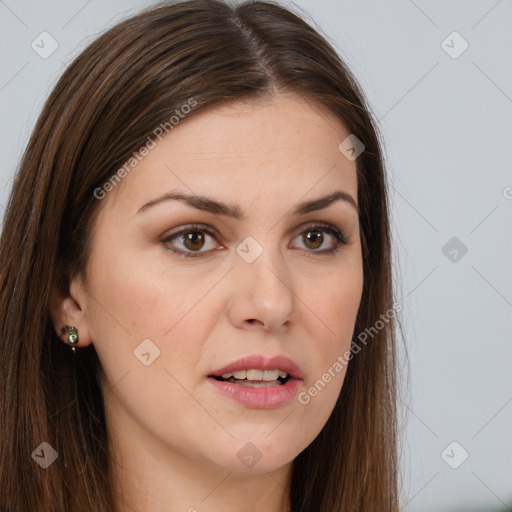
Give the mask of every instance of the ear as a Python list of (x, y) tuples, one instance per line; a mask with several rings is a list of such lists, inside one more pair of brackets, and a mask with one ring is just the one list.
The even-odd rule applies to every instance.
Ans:
[(49, 310), (55, 330), (64, 343), (68, 344), (67, 339), (68, 333), (61, 334), (61, 328), (66, 325), (73, 326), (77, 329), (79, 342), (74, 346), (83, 347), (92, 343), (86, 315), (86, 309), (88, 295), (82, 284), (79, 274), (61, 273), (56, 278), (52, 284), (49, 297)]

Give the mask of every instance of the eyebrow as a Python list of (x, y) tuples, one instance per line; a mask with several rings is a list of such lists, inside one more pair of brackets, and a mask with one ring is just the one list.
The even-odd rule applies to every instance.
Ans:
[[(172, 191), (161, 196), (145, 204), (138, 210), (137, 215), (160, 203), (172, 200), (177, 200), (197, 209), (219, 215), (230, 217), (239, 220), (243, 220), (246, 218), (241, 208), (237, 205), (231, 205), (217, 201), (209, 197)], [(346, 192), (339, 190), (320, 198), (300, 203), (294, 209), (292, 213), (295, 215), (304, 215), (311, 212), (323, 209), (337, 201), (342, 201), (350, 204), (359, 214), (359, 209), (357, 204), (352, 196)]]

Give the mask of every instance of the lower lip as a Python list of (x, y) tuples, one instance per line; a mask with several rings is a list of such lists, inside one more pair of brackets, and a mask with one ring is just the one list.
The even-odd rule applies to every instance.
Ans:
[(259, 388), (254, 388), (226, 382), (220, 381), (212, 377), (208, 377), (208, 381), (212, 384), (219, 393), (247, 407), (257, 409), (272, 409), (277, 408), (291, 401), (297, 394), (302, 383), (301, 379), (290, 378), (285, 384), (278, 385)]

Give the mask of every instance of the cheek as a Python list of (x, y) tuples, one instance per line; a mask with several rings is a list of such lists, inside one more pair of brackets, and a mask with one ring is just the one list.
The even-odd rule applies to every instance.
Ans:
[[(200, 275), (184, 271), (182, 265), (162, 271), (162, 262), (133, 258), (125, 253), (109, 260), (105, 254), (91, 260), (92, 290), (95, 300), (91, 301), (91, 310), (88, 315), (92, 338), (107, 380), (107, 390), (123, 379), (122, 385), (126, 403), (138, 408), (147, 407), (148, 418), (162, 407), (155, 405), (165, 390), (169, 402), (177, 401), (185, 410), (190, 400), (179, 384), (192, 389), (197, 362), (201, 360), (205, 342), (213, 331), (223, 306), (215, 286), (220, 276), (206, 273)], [(144, 358), (151, 364), (144, 366)], [(141, 396), (141, 389), (145, 389), (145, 395)]]
[(319, 276), (314, 280), (304, 280), (301, 287), (297, 291), (297, 295), (301, 300), (296, 303), (301, 310), (301, 323), (308, 333), (307, 339), (314, 341), (314, 348), (309, 351), (312, 365), (316, 370), (315, 378), (319, 378), (323, 372), (335, 362), (339, 356), (345, 353), (350, 347), (362, 295), (363, 281), (362, 262), (351, 255), (339, 267), (328, 274)]
[[(192, 419), (203, 418), (204, 411), (190, 396), (188, 391), (193, 389), (195, 368), (203, 350), (203, 342), (212, 330), (213, 308), (217, 307), (214, 293), (207, 294), (219, 278), (209, 277), (194, 279), (182, 272), (162, 273), (161, 268), (148, 262), (117, 258), (100, 265), (91, 264), (91, 288), (94, 301), (90, 301), (88, 316), (92, 339), (102, 367), (102, 384), (112, 421), (120, 421), (128, 415), (143, 424), (145, 429), (164, 439), (183, 439), (195, 431)], [(180, 420), (176, 419), (176, 410), (180, 410)]]
[(166, 262), (160, 254), (147, 258), (139, 253), (127, 250), (120, 255), (111, 247), (109, 256), (107, 248), (91, 262), (91, 274), (94, 280), (93, 287), (94, 293), (98, 298), (97, 302), (103, 310), (102, 317), (109, 316), (107, 324), (114, 322), (133, 338), (133, 342), (140, 338), (153, 337), (159, 339), (172, 335), (173, 331), (180, 328), (182, 323), (193, 309), (197, 307), (218, 278), (207, 274), (199, 276), (186, 271), (184, 267)]
[(326, 422), (334, 407), (342, 387), (349, 362), (347, 356), (350, 350), (357, 315), (362, 294), (363, 279), (361, 267), (356, 265), (348, 270), (342, 270), (329, 276), (329, 285), (317, 287), (311, 294), (310, 311), (303, 311), (309, 320), (305, 323), (309, 333), (309, 339), (314, 340), (315, 348), (308, 353), (311, 371), (304, 383), (303, 393), (298, 396), (298, 401), (306, 409), (311, 428), (320, 430)]
[(332, 359), (332, 355), (349, 348), (362, 295), (363, 280), (362, 271), (358, 268), (352, 268), (348, 271), (342, 271), (334, 273), (327, 278), (325, 285), (317, 286), (309, 292), (310, 300), (306, 302), (311, 310), (307, 315), (310, 320), (308, 324), (317, 326), (316, 333), (311, 331), (311, 339), (317, 339), (322, 349), (321, 354)]

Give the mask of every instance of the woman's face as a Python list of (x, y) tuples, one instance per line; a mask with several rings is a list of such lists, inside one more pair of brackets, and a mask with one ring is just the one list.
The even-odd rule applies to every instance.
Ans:
[[(87, 271), (89, 282), (75, 289), (84, 319), (83, 340), (93, 342), (102, 366), (101, 379), (108, 425), (118, 444), (160, 461), (164, 458), (206, 468), (220, 467), (235, 472), (269, 472), (287, 464), (312, 442), (326, 422), (340, 393), (346, 368), (319, 386), (318, 381), (350, 347), (362, 291), (363, 273), (357, 208), (346, 199), (307, 204), (341, 191), (357, 202), (356, 164), (337, 148), (349, 134), (338, 119), (294, 95), (279, 95), (269, 104), (236, 103), (183, 119), (132, 171), (101, 202)], [(260, 372), (273, 369), (293, 375), (283, 384), (274, 372)], [(234, 372), (231, 363), (239, 373), (222, 381), (211, 376)], [(165, 198), (169, 193), (191, 198), (187, 200)], [(347, 239), (344, 245), (335, 238), (338, 230)], [(303, 397), (316, 382), (318, 391)]]

